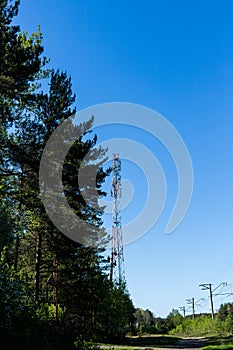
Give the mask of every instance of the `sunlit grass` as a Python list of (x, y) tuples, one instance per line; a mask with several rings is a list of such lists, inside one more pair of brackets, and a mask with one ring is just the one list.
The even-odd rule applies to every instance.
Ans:
[(220, 345), (211, 345), (203, 347), (202, 350), (218, 350), (231, 349), (233, 350), (233, 344), (224, 344)]

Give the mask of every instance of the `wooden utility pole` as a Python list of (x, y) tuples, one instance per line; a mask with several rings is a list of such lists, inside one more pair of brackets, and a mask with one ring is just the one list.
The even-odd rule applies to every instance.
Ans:
[(210, 282), (209, 286), (210, 294), (211, 309), (212, 315), (212, 319), (214, 319), (214, 312), (213, 301), (212, 286)]
[(192, 304), (192, 317), (194, 320), (195, 316), (195, 302), (194, 297), (191, 299), (187, 299), (187, 303), (190, 304)]
[(185, 306), (181, 307), (178, 308), (182, 311), (183, 311), (183, 316), (185, 319), (186, 314), (185, 313), (186, 308), (185, 310)]
[(208, 290), (210, 291), (210, 295), (211, 311), (212, 319), (214, 319), (214, 312), (213, 299), (212, 288), (212, 284), (210, 283), (208, 284), (202, 284), (198, 285), (203, 289), (201, 290)]

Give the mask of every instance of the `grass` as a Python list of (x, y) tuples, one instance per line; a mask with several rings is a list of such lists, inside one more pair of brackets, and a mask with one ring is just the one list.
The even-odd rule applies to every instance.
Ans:
[(218, 350), (231, 349), (233, 350), (233, 342), (232, 344), (228, 344), (216, 345), (211, 345), (203, 347), (202, 346), (202, 350)]
[(233, 336), (231, 335), (229, 336), (214, 336), (206, 338), (206, 344), (208, 344), (201, 349), (203, 350), (218, 350), (231, 349), (233, 350)]
[(110, 350), (142, 350), (139, 348), (131, 347), (127, 346), (127, 347), (114, 346), (110, 346), (108, 347), (106, 349), (106, 347), (103, 349)]

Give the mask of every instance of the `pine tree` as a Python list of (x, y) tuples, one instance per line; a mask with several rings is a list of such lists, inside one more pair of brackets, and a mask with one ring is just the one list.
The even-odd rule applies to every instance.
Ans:
[[(93, 116), (85, 123), (76, 126), (73, 122), (75, 96), (72, 91), (71, 80), (65, 72), (44, 70), (47, 59), (43, 57), (42, 35), (39, 30), (31, 35), (21, 32), (19, 26), (12, 25), (12, 19), (18, 12), (19, 1), (14, 2), (3, 0), (0, 4), (0, 116), (1, 120), (0, 131), (0, 198), (4, 198), (5, 204), (10, 206), (11, 220), (5, 222), (4, 234), (0, 243), (0, 248), (13, 242), (11, 253), (11, 268), (27, 275), (28, 290), (34, 289), (34, 300), (39, 304), (55, 301), (66, 307), (67, 312), (63, 322), (70, 325), (69, 330), (74, 337), (81, 333), (88, 338), (105, 334), (122, 336), (126, 330), (126, 324), (131, 322), (133, 306), (127, 292), (121, 288), (113, 287), (105, 273), (103, 266), (106, 262), (101, 254), (106, 238), (106, 233), (102, 226), (102, 209), (98, 205), (98, 196), (103, 196), (102, 185), (109, 172), (102, 169), (105, 158), (105, 150), (96, 146), (97, 136), (91, 134)], [(81, 136), (76, 139), (69, 151), (64, 162), (62, 175), (63, 189), (61, 196), (65, 196), (74, 213), (85, 223), (89, 223), (88, 230), (82, 231), (82, 225), (77, 231), (76, 241), (71, 240), (60, 232), (49, 219), (42, 202), (39, 184), (39, 170), (41, 157), (47, 141), (61, 123), (68, 121), (67, 131), (74, 130), (74, 135), (66, 133), (67, 141), (75, 135), (78, 128)], [(78, 174), (81, 164), (85, 164), (87, 176), (85, 185), (79, 185)], [(38, 90), (40, 79), (48, 78), (48, 92)], [(87, 243), (97, 243), (96, 248), (78, 243), (84, 235)], [(50, 169), (56, 181), (56, 164), (50, 163)], [(0, 220), (5, 220), (8, 213), (2, 206)], [(85, 201), (82, 195), (84, 191), (88, 193), (89, 203)], [(51, 200), (55, 193), (50, 189)], [(84, 158), (89, 153), (89, 162)], [(11, 224), (13, 219), (14, 227), (6, 226)], [(94, 189), (89, 183), (95, 183)], [(55, 286), (57, 293), (53, 294)]]

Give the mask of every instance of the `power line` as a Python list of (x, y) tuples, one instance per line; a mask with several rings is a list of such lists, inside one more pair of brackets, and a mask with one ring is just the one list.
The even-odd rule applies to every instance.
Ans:
[(215, 281), (220, 274), (222, 274), (228, 270), (233, 264), (233, 253), (231, 253), (217, 268), (213, 273), (209, 275), (207, 279), (214, 281)]
[(202, 298), (198, 299), (195, 303), (195, 307), (197, 308), (198, 307), (202, 309), (207, 305), (207, 299), (205, 298)]
[[(181, 310), (184, 314), (184, 318), (186, 314), (186, 313), (191, 311), (192, 309), (192, 314), (193, 320), (195, 317), (195, 310), (198, 308), (202, 309), (206, 307), (207, 303), (210, 300), (211, 311), (212, 319), (214, 318), (214, 306), (213, 299), (216, 298), (218, 303), (228, 298), (233, 295), (233, 283), (221, 282), (218, 286), (213, 289), (213, 284), (209, 283), (205, 284), (201, 284), (199, 285), (202, 289), (203, 290), (209, 290), (210, 294), (208, 298), (199, 298), (196, 302), (194, 297), (190, 299), (186, 299), (188, 305), (191, 305), (187, 307), (183, 306), (178, 308)], [(220, 286), (221, 288), (218, 293), (215, 293), (218, 288), (219, 290)], [(219, 297), (223, 297), (221, 299), (217, 298)]]

